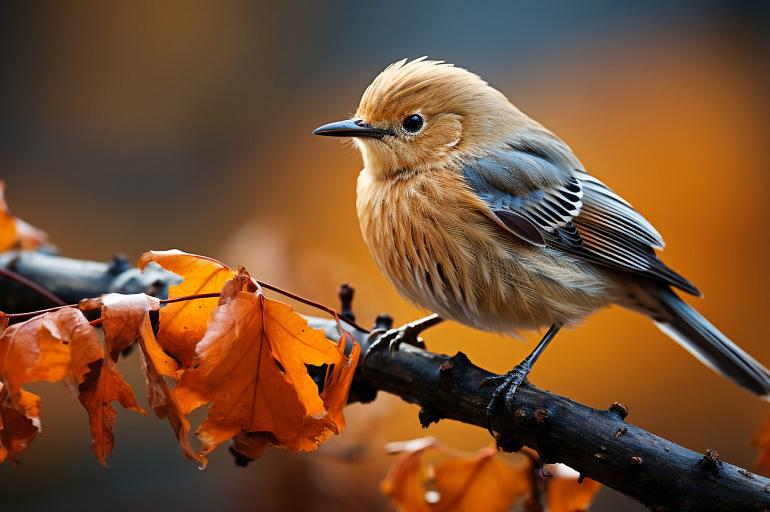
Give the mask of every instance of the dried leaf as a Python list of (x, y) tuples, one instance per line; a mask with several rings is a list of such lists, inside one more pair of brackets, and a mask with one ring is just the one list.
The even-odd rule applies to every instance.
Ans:
[(40, 377), (48, 372), (48, 380), (53, 382), (65, 379), (76, 388), (82, 382), (89, 371), (89, 365), (95, 361), (100, 360), (104, 355), (104, 349), (97, 333), (80, 311), (73, 308), (64, 308), (42, 316), (42, 321), (40, 337), (40, 346), (41, 350), (35, 372), (40, 372)]
[(110, 357), (106, 356), (88, 365), (91, 369), (79, 387), (80, 394), (79, 399), (88, 412), (90, 429), (92, 434), (92, 449), (102, 465), (106, 466), (106, 460), (114, 446), (114, 439), (113, 430), (117, 413), (112, 404), (113, 400), (119, 402), (123, 407), (144, 415), (145, 411), (137, 404), (133, 391), (118, 372), (114, 362)]
[(121, 351), (128, 347), (138, 338), (140, 326), (148, 312), (160, 309), (160, 299), (143, 294), (127, 295), (112, 293), (101, 296), (101, 309), (102, 328), (105, 336), (105, 342), (112, 357), (116, 361)]
[(20, 219), (15, 217), (11, 214), (4, 196), (5, 183), (0, 179), (0, 252), (15, 249), (33, 250), (47, 242), (48, 238), (45, 232), (40, 230)]
[(190, 444), (189, 439), (190, 425), (182, 406), (178, 399), (174, 396), (163, 376), (176, 376), (179, 369), (177, 363), (165, 353), (154, 335), (148, 314), (146, 313), (139, 330), (139, 339), (143, 368), (146, 375), (149, 403), (159, 418), (167, 417), (185, 457), (198, 461), (201, 465), (205, 466), (206, 462), (205, 458), (197, 454)]
[(12, 400), (6, 388), (0, 382), (0, 463), (9, 457), (14, 465), (18, 464), (17, 455), (26, 450), (32, 441), (40, 430), (40, 398), (36, 395), (21, 389), (16, 400)]
[[(193, 408), (205, 402), (212, 402), (207, 417), (196, 432), (203, 445), (202, 453), (206, 454), (227, 440), (238, 436), (233, 449), (252, 459), (264, 449), (264, 440), (268, 439), (279, 446), (294, 450), (312, 450), (344, 426), (341, 410), (346, 400), (358, 353), (356, 348), (349, 358), (344, 356), (344, 343), (338, 345), (329, 341), (322, 332), (309, 328), (306, 321), (288, 305), (248, 291), (251, 280), (242, 268), (237, 277), (225, 286), (204, 338), (197, 345), (198, 367), (185, 373), (174, 393), (183, 402)], [(329, 370), (323, 399), (319, 394), (317, 385), (308, 374), (306, 365), (335, 365)]]
[[(441, 511), (507, 511), (518, 502), (523, 502), (531, 492), (531, 474), (529, 462), (522, 457), (519, 465), (513, 466), (500, 459), (493, 448), (484, 448), (474, 455), (460, 455), (443, 447), (430, 438), (428, 442), (415, 443), (414, 448), (401, 454), (382, 483), (381, 490), (400, 511), (418, 512)], [(439, 461), (430, 460), (439, 456)]]
[[(218, 304), (217, 298), (210, 298), (166, 304), (160, 311), (160, 328), (157, 334), (157, 339), (161, 346), (186, 368), (192, 366), (195, 355), (195, 346), (204, 336), (211, 314)], [(235, 272), (224, 264), (206, 257), (189, 254), (176, 250), (168, 251), (149, 251), (140, 258), (139, 265), (142, 269), (150, 262), (156, 262), (164, 268), (185, 278), (181, 284), (170, 287), (169, 298), (174, 298), (197, 294), (220, 292), (224, 284), (235, 276)]]
[(17, 243), (20, 249), (25, 250), (33, 250), (37, 249), (48, 242), (48, 237), (47, 233), (17, 217), (15, 219), (17, 235)]
[(551, 464), (547, 467), (553, 478), (547, 480), (547, 511), (552, 512), (580, 512), (588, 510), (596, 494), (602, 485), (592, 479), (586, 478), (579, 483), (579, 474), (570, 468), (562, 464)]
[(5, 183), (0, 180), (0, 252), (6, 251), (15, 247), (17, 242), (18, 236), (15, 219), (10, 212), (4, 197)]
[(25, 383), (44, 380), (54, 382), (65, 380), (74, 388), (80, 387), (80, 400), (88, 412), (93, 439), (93, 450), (103, 465), (114, 443), (112, 432), (115, 416), (111, 401), (118, 401), (126, 407), (142, 412), (136, 405), (132, 392), (108, 358), (97, 333), (78, 309), (63, 308), (8, 327), (0, 338), (0, 378), (4, 384), (3, 417), (3, 443), (13, 458), (30, 443), (39, 428), (39, 398), (20, 388)]
[[(328, 415), (340, 432), (345, 426), (345, 421), (343, 413), (343, 409), (347, 402), (350, 388), (355, 372), (360, 354), (361, 347), (355, 342), (350, 334), (344, 331), (338, 346), (340, 362), (334, 367), (330, 367), (327, 373), (327, 381), (321, 394), (322, 399)], [(346, 340), (350, 340), (352, 348), (350, 355), (346, 357), (344, 353), (346, 346)]]
[(27, 373), (35, 367), (40, 351), (40, 347), (38, 339), (38, 333), (42, 324), (42, 316), (7, 327), (0, 338), (0, 377), (5, 385), (5, 391), (11, 398), (18, 394), (22, 384), (28, 382)]
[(434, 438), (423, 438), (400, 443), (390, 443), (387, 448), (388, 453), (401, 453), (381, 486), (383, 492), (399, 510), (413, 512), (464, 511), (505, 511), (513, 509), (542, 510), (542, 506), (533, 502), (544, 496), (546, 508), (549, 512), (578, 512), (587, 510), (601, 485), (587, 478), (582, 484), (578, 482), (578, 473), (562, 464), (547, 465), (553, 477), (545, 480), (534, 477), (532, 456), (511, 457), (512, 464), (505, 462), (493, 448), (485, 448), (473, 455), (461, 453), (443, 446)]

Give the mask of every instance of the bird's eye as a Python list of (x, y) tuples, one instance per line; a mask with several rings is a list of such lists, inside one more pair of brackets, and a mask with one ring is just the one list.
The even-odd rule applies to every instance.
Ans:
[(408, 116), (403, 120), (402, 125), (405, 130), (410, 133), (415, 133), (419, 131), (422, 127), (424, 122), (422, 117), (418, 114), (414, 114)]

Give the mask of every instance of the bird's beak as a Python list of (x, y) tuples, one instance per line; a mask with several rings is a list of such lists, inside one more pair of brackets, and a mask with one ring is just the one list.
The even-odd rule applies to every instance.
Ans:
[(387, 135), (394, 135), (393, 131), (376, 128), (368, 124), (361, 120), (347, 120), (330, 123), (316, 128), (313, 132), (314, 135), (318, 135), (340, 137), (363, 137), (381, 139)]

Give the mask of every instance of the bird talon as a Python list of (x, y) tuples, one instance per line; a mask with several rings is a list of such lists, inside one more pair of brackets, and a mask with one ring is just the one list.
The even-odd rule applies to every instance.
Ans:
[(494, 384), (498, 384), (506, 379), (506, 375), (494, 375), (485, 378), (482, 380), (481, 385), (483, 387), (487, 387)]
[(493, 382), (500, 382), (494, 391), (485, 411), (487, 429), (492, 436), (497, 438), (492, 428), (492, 420), (497, 409), (500, 405), (500, 401), (504, 403), (507, 412), (513, 416), (514, 408), (513, 406), (516, 393), (519, 387), (526, 379), (527, 375), (531, 369), (531, 365), (528, 361), (524, 361), (504, 375), (491, 376), (487, 378), (482, 382), (482, 386), (488, 385)]

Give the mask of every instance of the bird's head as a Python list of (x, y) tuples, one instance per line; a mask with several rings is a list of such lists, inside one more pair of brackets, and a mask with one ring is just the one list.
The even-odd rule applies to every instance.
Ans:
[(383, 178), (418, 173), (425, 169), (447, 166), (470, 157), (482, 156), (501, 144), (521, 126), (525, 125), (528, 118), (512, 105), (504, 96), (473, 73), (446, 63), (422, 59), (409, 61), (401, 60), (389, 66), (375, 78), (364, 93), (353, 118), (319, 127), (313, 133), (317, 135), (344, 137), (352, 137), (362, 154), (367, 169)]

